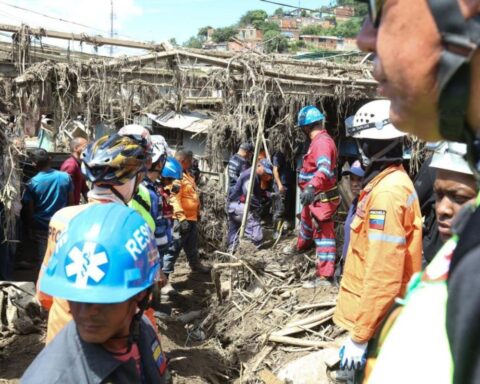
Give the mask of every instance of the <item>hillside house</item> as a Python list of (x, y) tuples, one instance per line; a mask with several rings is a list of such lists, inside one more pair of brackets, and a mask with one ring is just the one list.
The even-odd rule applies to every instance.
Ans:
[(306, 44), (311, 45), (317, 49), (326, 50), (337, 50), (340, 45), (341, 47), (343, 43), (343, 39), (335, 36), (329, 36), (307, 35), (300, 35), (300, 40), (305, 42)]
[(353, 17), (355, 16), (355, 10), (353, 7), (347, 6), (342, 6), (334, 8), (334, 14), (337, 22), (344, 22), (349, 20)]

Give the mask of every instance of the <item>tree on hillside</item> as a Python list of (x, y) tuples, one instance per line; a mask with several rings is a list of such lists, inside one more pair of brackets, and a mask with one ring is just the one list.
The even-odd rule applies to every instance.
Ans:
[(211, 26), (204, 26), (198, 30), (197, 36), (200, 37), (204, 37), (206, 39), (208, 35), (208, 30), (212, 28)]
[(202, 42), (198, 37), (194, 37), (192, 36), (182, 45), (189, 48), (195, 48), (200, 49), (203, 47), (203, 43)]
[(211, 36), (213, 41), (217, 43), (223, 42), (227, 42), (228, 41), (237, 34), (237, 28), (234, 26), (227, 26), (229, 27), (219, 28), (215, 29)]
[(239, 21), (239, 25), (244, 26), (250, 25), (250, 24), (254, 26), (255, 28), (260, 29), (260, 24), (265, 22), (265, 21), (268, 17), (268, 15), (266, 11), (257, 9), (258, 10), (253, 10), (249, 11), (242, 16)]
[(267, 53), (276, 52), (280, 53), (288, 50), (288, 39), (278, 31), (270, 30), (264, 34), (264, 48)]
[(280, 7), (275, 10), (273, 15), (276, 16), (283, 17), (285, 13), (283, 9), (283, 8)]
[(267, 31), (271, 31), (271, 30), (280, 32), (280, 27), (277, 23), (273, 22), (264, 22), (259, 25), (258, 29), (263, 30), (261, 31), (265, 34)]
[(324, 35), (326, 34), (326, 30), (319, 25), (314, 24), (303, 27), (300, 31), (300, 35)]
[(353, 37), (357, 36), (361, 28), (362, 24), (362, 19), (360, 18), (353, 18), (345, 22), (340, 23), (333, 29), (335, 33), (336, 36), (345, 37)]

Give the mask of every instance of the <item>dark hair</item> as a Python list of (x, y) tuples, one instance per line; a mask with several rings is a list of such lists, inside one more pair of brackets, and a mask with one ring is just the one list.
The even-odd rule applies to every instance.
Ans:
[(188, 151), (184, 149), (179, 149), (181, 150), (177, 150), (175, 154), (175, 158), (180, 161), (193, 158), (193, 153), (192, 151)]
[(44, 168), (49, 165), (51, 159), (48, 153), (45, 149), (41, 148), (37, 148), (32, 151), (30, 155), (30, 159), (34, 165), (38, 168)]

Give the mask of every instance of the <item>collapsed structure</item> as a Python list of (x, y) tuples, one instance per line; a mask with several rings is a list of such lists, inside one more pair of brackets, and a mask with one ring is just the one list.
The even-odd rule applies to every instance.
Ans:
[[(38, 146), (42, 144), (52, 151), (66, 151), (71, 137), (81, 135), (92, 138), (110, 132), (127, 123), (144, 121), (149, 117), (154, 117), (156, 128), (176, 114), (189, 114), (200, 111), (206, 122), (191, 137), (204, 141), (206, 145), (202, 155), (211, 171), (222, 171), (226, 154), (242, 140), (254, 138), (259, 127), (265, 128), (264, 142), (270, 152), (279, 149), (291, 154), (300, 135), (295, 132), (294, 117), (301, 106), (308, 104), (320, 105), (327, 113), (327, 127), (334, 137), (342, 136), (344, 118), (360, 103), (376, 97), (376, 83), (372, 78), (369, 64), (354, 64), (323, 61), (300, 61), (277, 55), (267, 55), (248, 49), (242, 53), (219, 52), (185, 49), (164, 44), (154, 44), (96, 37), (30, 28), (24, 25), (20, 27), (0, 25), (0, 30), (12, 32), (12, 43), (0, 43), (0, 97), (2, 157), (3, 172), (0, 176), (1, 193), (0, 200), (4, 205), (8, 223), (13, 222), (13, 202), (19, 199), (18, 151), (26, 145)], [(146, 55), (113, 58), (63, 49), (42, 43), (43, 37), (56, 37), (95, 45), (110, 44), (149, 50)], [(167, 139), (171, 145), (182, 144), (182, 136), (174, 129)], [(43, 114), (53, 118), (53, 124), (41, 124)], [(7, 141), (12, 144), (15, 137), (20, 138), (13, 147), (4, 145)], [(39, 136), (41, 141), (32, 143), (28, 141)]]
[[(370, 64), (323, 61), (301, 61), (278, 55), (268, 55), (248, 49), (241, 53), (217, 52), (179, 48), (168, 45), (125, 41), (20, 27), (2, 25), (0, 29), (13, 33), (12, 43), (0, 43), (0, 140), (1, 144), (0, 201), (3, 205), (8, 228), (14, 224), (21, 192), (21, 177), (20, 160), (27, 147), (41, 145), (53, 152), (65, 152), (72, 137), (79, 136), (93, 138), (113, 132), (121, 126), (134, 122), (151, 125), (155, 133), (163, 134), (172, 147), (197, 140), (203, 143), (201, 169), (214, 173), (223, 171), (225, 159), (242, 140), (260, 140), (268, 154), (281, 149), (291, 160), (302, 136), (295, 126), (298, 109), (307, 104), (319, 105), (327, 114), (327, 130), (338, 140), (344, 136), (344, 120), (361, 104), (376, 97), (376, 82), (372, 79)], [(298, 283), (309, 270), (302, 263), (302, 258), (294, 263), (289, 259), (281, 258), (275, 250), (260, 253), (240, 248), (256, 257), (238, 260), (229, 254), (216, 253), (213, 277), (216, 299), (209, 307), (208, 314), (199, 309), (197, 318), (188, 321), (186, 346), (190, 337), (197, 335), (199, 340), (209, 338), (201, 352), (204, 357), (208, 346), (214, 344), (228, 369), (213, 382), (236, 376), (247, 380), (263, 367), (271, 352), (271, 361), (284, 361), (284, 355), (273, 353), (275, 347), (266, 343), (280, 343), (310, 348), (330, 345), (338, 331), (328, 323), (331, 318), (332, 297), (318, 305), (316, 296), (300, 297), (297, 291)], [(151, 51), (144, 55), (116, 58), (82, 53), (43, 44), (42, 37), (73, 39), (96, 45), (112, 43)], [(218, 249), (218, 240), (226, 231), (211, 216), (223, 216), (224, 201), (216, 197), (222, 194), (222, 183), (212, 182), (208, 192), (203, 195), (204, 216), (201, 225), (205, 242)], [(325, 328), (313, 334), (323, 339), (295, 343), (291, 335), (326, 324)], [(299, 323), (295, 317), (310, 314)], [(42, 118), (45, 114), (53, 121), (48, 123)], [(187, 135), (180, 131), (187, 127), (191, 128)], [(328, 308), (320, 313), (315, 313), (319, 309)], [(7, 227), (6, 240), (10, 233)], [(242, 330), (242, 337), (236, 330)]]

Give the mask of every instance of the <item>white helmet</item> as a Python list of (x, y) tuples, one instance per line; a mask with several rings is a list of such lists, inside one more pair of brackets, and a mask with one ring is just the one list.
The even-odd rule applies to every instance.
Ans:
[(473, 175), (473, 173), (464, 157), (467, 152), (467, 148), (466, 144), (462, 143), (445, 141), (440, 145), (436, 149), (431, 162), (430, 167), (437, 169), (441, 169), (466, 174)]
[(153, 154), (152, 155), (152, 163), (156, 163), (162, 155), (168, 156), (168, 154), (169, 150), (168, 145), (165, 139), (162, 135), (152, 135), (151, 137)]
[(366, 139), (389, 140), (399, 138), (404, 136), (407, 134), (396, 129), (390, 121), (389, 115), (390, 105), (390, 100), (376, 100), (366, 104), (359, 109), (354, 116), (352, 127), (346, 126), (346, 134), (356, 139)]

